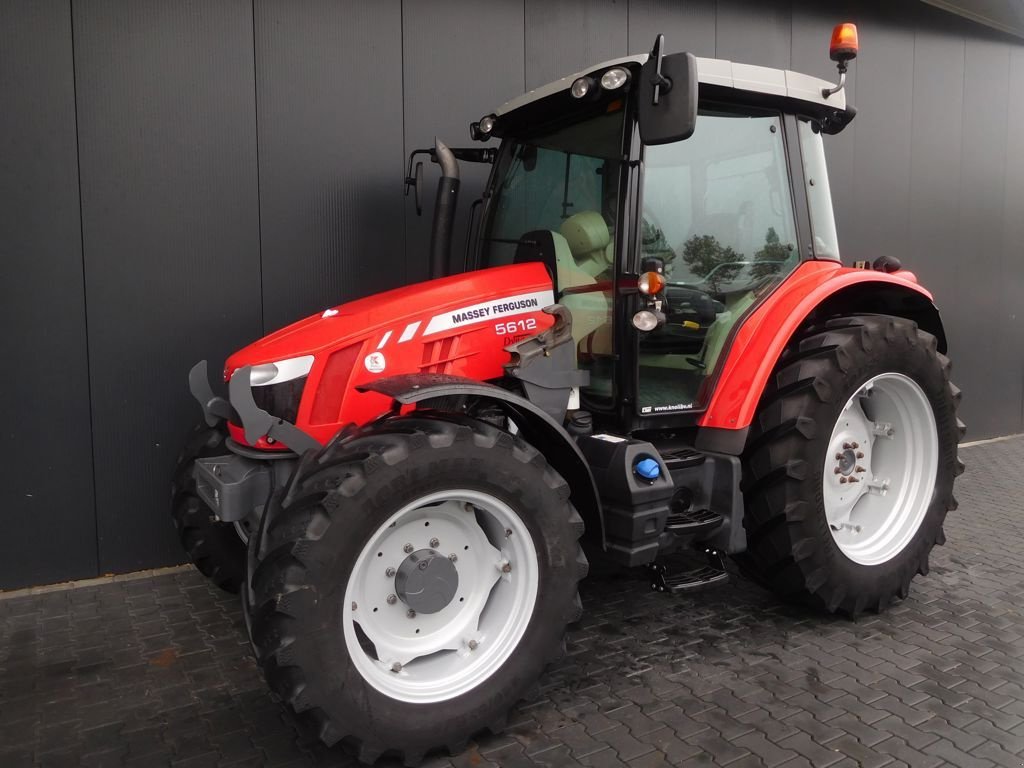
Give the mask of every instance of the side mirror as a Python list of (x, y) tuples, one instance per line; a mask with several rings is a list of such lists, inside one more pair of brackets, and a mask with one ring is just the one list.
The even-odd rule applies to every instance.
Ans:
[(644, 144), (651, 145), (665, 144), (687, 139), (694, 133), (698, 106), (698, 87), (696, 58), (690, 53), (680, 53), (664, 56), (664, 36), (659, 34), (656, 39), (649, 58), (642, 68), (638, 88), (638, 117), (640, 136)]
[(404, 180), (405, 186), (405, 196), (407, 197), (411, 190), (414, 194), (414, 199), (416, 212), (417, 216), (422, 215), (422, 208), (421, 191), (423, 183), (423, 161), (416, 162), (414, 167), (413, 162), (416, 154), (427, 153), (427, 150), (417, 150), (410, 154), (409, 163), (409, 169)]

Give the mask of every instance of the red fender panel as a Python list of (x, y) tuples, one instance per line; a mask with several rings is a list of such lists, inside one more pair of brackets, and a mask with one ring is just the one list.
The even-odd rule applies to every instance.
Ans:
[(897, 285), (920, 294), (931, 301), (932, 295), (917, 283), (914, 273), (903, 271), (890, 274), (862, 269), (845, 268), (836, 262), (808, 261), (801, 265), (761, 304), (748, 316), (737, 331), (722, 366), (720, 376), (699, 426), (735, 430), (744, 429), (752, 423), (760, 397), (779, 358), (790, 339), (816, 307), (831, 296), (851, 285), (869, 283)]

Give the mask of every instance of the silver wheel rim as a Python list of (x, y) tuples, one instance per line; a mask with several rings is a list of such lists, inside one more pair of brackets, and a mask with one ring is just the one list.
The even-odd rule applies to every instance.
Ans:
[[(460, 489), (429, 494), (400, 509), (375, 531), (357, 558), (347, 584), (343, 608), (343, 636), (350, 659), (365, 681), (383, 694), (410, 703), (430, 703), (452, 699), (481, 685), (507, 661), (522, 639), (533, 612), (539, 585), (537, 554), (530, 533), (517, 513), (503, 501), (486, 493)], [(441, 554), (454, 564), (459, 584), (447, 605), (433, 613), (415, 612), (399, 595), (395, 575), (411, 557), (426, 549)]]
[(822, 479), (825, 514), (834, 541), (847, 558), (862, 565), (872, 566), (887, 562), (902, 552), (918, 531), (932, 500), (938, 468), (938, 439), (934, 413), (925, 393), (915, 381), (903, 374), (885, 373), (866, 381), (847, 402), (832, 431)]

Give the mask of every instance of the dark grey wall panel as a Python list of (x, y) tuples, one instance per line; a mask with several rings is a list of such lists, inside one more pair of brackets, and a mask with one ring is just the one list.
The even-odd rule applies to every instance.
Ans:
[(121, 571), (183, 559), (168, 518), (168, 478), (188, 427), (199, 415), (187, 392), (186, 373), (197, 358), (208, 357), (215, 373), (226, 354), (260, 331), (260, 277), (257, 198), (252, 17), (249, 1), (172, 3), (150, 0), (96, 0), (74, 4), (75, 59), (78, 97), (84, 244), (92, 389), (100, 570)]
[(716, 5), (714, 0), (629, 0), (629, 52), (634, 53), (649, 53), (656, 35), (660, 33), (666, 35), (666, 48), (667, 52), (688, 51), (698, 56), (715, 57)]
[(633, 52), (628, 50), (628, 4), (623, 0), (572, 0), (554, 3), (547, 0), (526, 0), (525, 13), (525, 44), (526, 88), (533, 88), (595, 64)]
[[(1003, 216), (1003, 293), (1002, 302), (1009, 315), (1005, 329), (1008, 338), (1009, 353), (1004, 363), (1015, 372), (1021, 394), (1017, 425), (1006, 432), (1024, 432), (1024, 342), (1024, 144), (1021, 140), (1021, 128), (1024, 124), (1024, 99), (1011, 97), (1008, 101), (1008, 113), (1005, 167), (1006, 177)], [(1008, 94), (1024, 94), (1024, 45), (1011, 48)]]
[(258, 142), (263, 278), (264, 322), (269, 330), (345, 300), (400, 284), (405, 260), (402, 217), (403, 138), (402, 123), (401, 10), (399, 1), (375, 2), (320, 0), (257, 0), (255, 10)]
[(860, 30), (861, 50), (857, 65), (856, 105), (858, 110), (855, 125), (850, 208), (853, 226), (844, 227), (842, 247), (846, 260), (873, 259), (884, 254), (899, 255), (906, 252), (909, 241), (908, 223), (913, 91), (913, 45), (907, 41), (912, 40), (913, 26), (895, 10), (881, 15), (854, 15)]
[(88, 377), (78, 187), (70, 13), (67, 1), (11, 0), (0, 4), (0, 326), (0, 358), (14, 366), (0, 380), (0, 401), (4, 402), (0, 497), (5, 534), (0, 569), (0, 589), (95, 575), (96, 563)]
[[(407, 0), (403, 5), (403, 53), (406, 151), (432, 146), (435, 135), (450, 146), (470, 145), (468, 124), (525, 90), (524, 46), (524, 4), (520, 2), (483, 3), (472, 0), (453, 0), (442, 3), (426, 3)], [(429, 238), (438, 168), (426, 163), (423, 217), (416, 217), (411, 196), (406, 203), (407, 283), (424, 279), (428, 273)], [(463, 162), (460, 211), (454, 237), (453, 257), (460, 263), (464, 253), (467, 205), (479, 195), (489, 168)]]
[(791, 59), (791, 3), (771, 3), (758, 0), (718, 0), (716, 22), (716, 57), (740, 62), (784, 69), (789, 68)]
[[(1002, 243), (1007, 139), (1009, 51), (1007, 44), (969, 37), (966, 43), (963, 109), (963, 134), (961, 163), (958, 277), (955, 298), (954, 323), (950, 330), (951, 345), (957, 353), (957, 381), (966, 393), (962, 414), (975, 436), (1007, 433), (1017, 423), (1019, 411), (1016, 403), (1021, 384), (1015, 366), (1007, 363), (1021, 355), (1021, 348), (1008, 350), (1010, 315), (1019, 313), (1019, 308), (1006, 306), (1003, 302), (1003, 267), (1008, 258), (1002, 253)], [(1019, 249), (1012, 259), (1020, 270)]]
[[(896, 254), (934, 294), (936, 302), (951, 326), (959, 324), (960, 304), (958, 290), (965, 266), (960, 258), (959, 237), (959, 190), (961, 182), (961, 159), (964, 65), (964, 40), (963, 35), (943, 27), (925, 23), (917, 27), (914, 43), (914, 94), (912, 118), (910, 209), (910, 244), (906, 254)], [(954, 335), (953, 358), (959, 362), (959, 353), (969, 354), (969, 349), (962, 349)], [(959, 364), (954, 369), (959, 378)]]
[[(425, 213), (420, 219), (400, 193), (406, 153), (439, 137), (455, 146), (468, 144), (468, 124), (520, 92), (612, 56), (649, 50), (656, 32), (666, 33), (668, 48), (836, 78), (826, 50), (832, 25), (845, 19), (859, 23), (862, 48), (846, 87), (860, 114), (850, 128), (825, 143), (845, 260), (896, 254), (933, 290), (944, 316), (972, 439), (1024, 430), (1024, 143), (1018, 139), (1024, 110), (1024, 44), (920, 3), (721, 0), (511, 0), (502, 3), (339, 0), (143, 0), (74, 0), (11, 0), (0, 5), (0, 320), (5, 327), (0, 356), (32, 362), (33, 374), (0, 383), (9, 433), (2, 459), (14, 479), (0, 493), (13, 543), (0, 565), (0, 588), (181, 561), (166, 510), (167, 482), (184, 433), (199, 413), (187, 394), (184, 375), (195, 359), (207, 357), (216, 371), (226, 355), (261, 333), (334, 302), (425, 278), (437, 167), (428, 164)], [(466, 164), (454, 256), (462, 259), (467, 204), (478, 194), (487, 169)]]

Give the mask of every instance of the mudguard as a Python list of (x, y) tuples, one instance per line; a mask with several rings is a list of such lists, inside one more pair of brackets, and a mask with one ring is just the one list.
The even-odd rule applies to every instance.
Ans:
[[(730, 446), (724, 452), (737, 453), (742, 452), (747, 430), (753, 421), (763, 391), (783, 351), (793, 336), (818, 308), (847, 312), (882, 312), (911, 317), (939, 338), (940, 349), (946, 345), (931, 293), (917, 283), (916, 275), (907, 271), (888, 273), (864, 269), (845, 268), (835, 262), (809, 261), (804, 263), (746, 318), (735, 333), (707, 409), (701, 419), (697, 447), (713, 442), (717, 447)], [(872, 301), (873, 294), (885, 294), (881, 301)]]
[(390, 397), (399, 405), (409, 405), (436, 398), (457, 397), (478, 398), (492, 402), (506, 412), (515, 422), (525, 440), (542, 452), (549, 463), (569, 483), (573, 503), (585, 520), (597, 517), (600, 524), (602, 546), (605, 540), (603, 512), (596, 485), (585, 458), (574, 440), (562, 426), (540, 407), (519, 395), (491, 384), (483, 383), (467, 378), (443, 374), (403, 374), (379, 379), (359, 386), (360, 391), (371, 391)]

